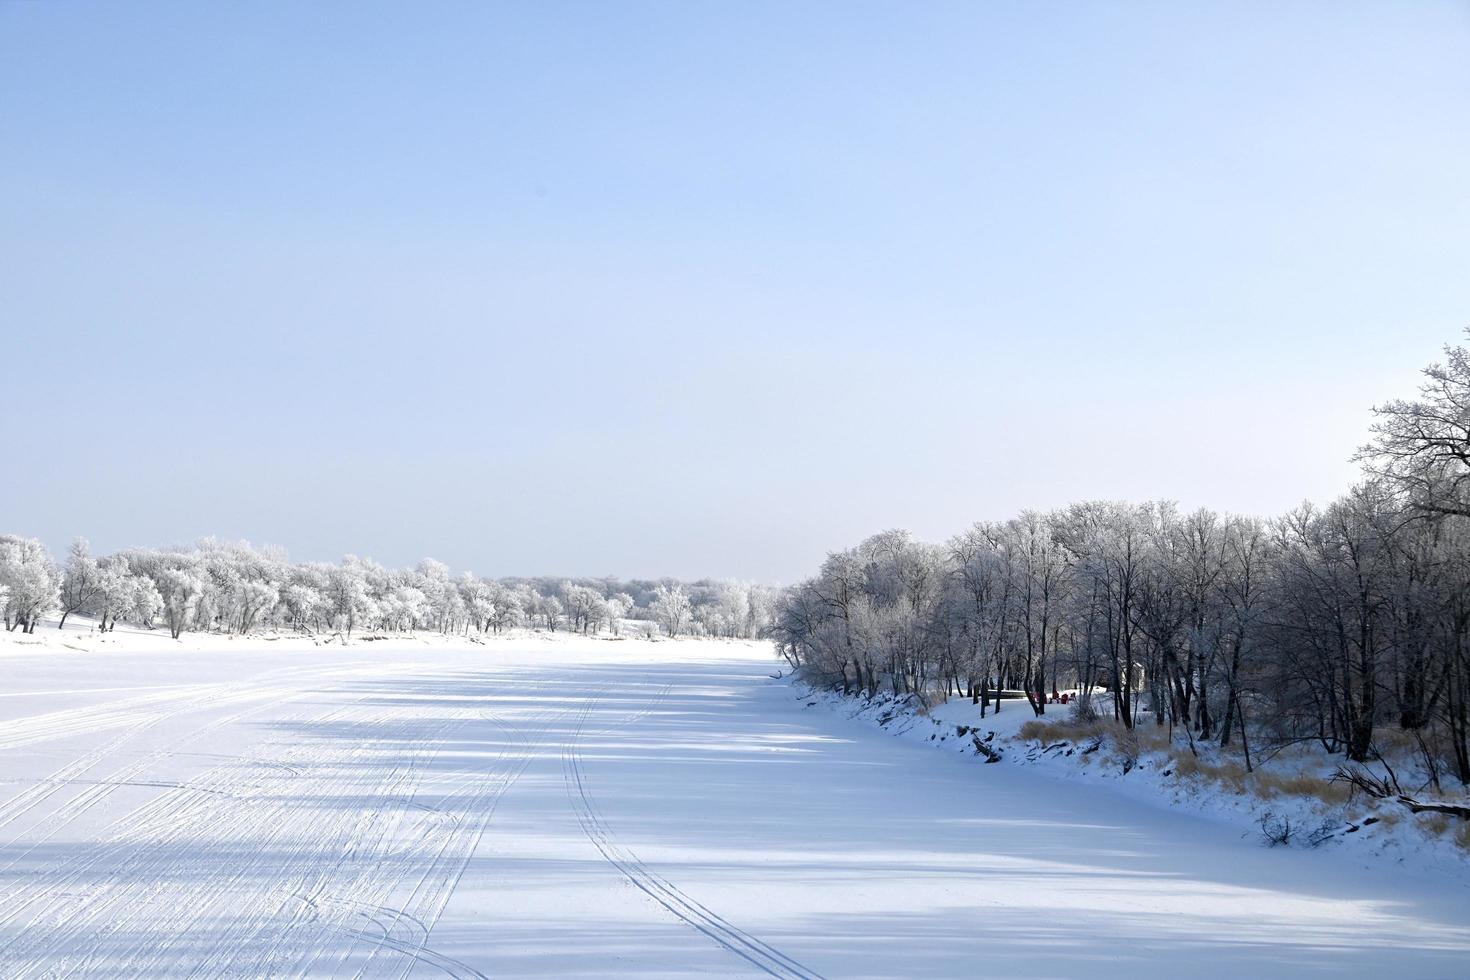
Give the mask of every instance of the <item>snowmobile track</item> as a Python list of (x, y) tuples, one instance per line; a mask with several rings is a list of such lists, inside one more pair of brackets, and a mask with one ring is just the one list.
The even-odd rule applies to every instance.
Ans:
[(583, 831), (603, 857), (633, 885), (670, 913), (717, 944), (770, 976), (800, 980), (823, 980), (821, 975), (731, 923), (690, 897), (649, 867), (631, 850), (618, 844), (596, 804), (583, 771), (580, 744), (584, 737), (587, 718), (597, 704), (597, 699), (588, 699), (584, 704), (572, 733), (562, 749), (564, 783)]

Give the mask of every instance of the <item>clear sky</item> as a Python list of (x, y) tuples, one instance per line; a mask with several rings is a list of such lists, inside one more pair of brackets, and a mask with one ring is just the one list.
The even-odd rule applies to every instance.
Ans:
[(1416, 371), (1470, 323), (1470, 7), (1462, 3), (337, 3), (0, 2), (0, 530), (39, 536), (58, 552), (77, 533), (102, 550), (215, 535), (283, 545), (299, 560), (363, 553), (397, 565), (428, 555), (483, 574), (718, 575), (791, 582), (830, 550), (892, 525), (939, 539), (974, 521), (1091, 497), (1158, 498), (1267, 515), (1344, 489), (1374, 402), (1412, 390)]

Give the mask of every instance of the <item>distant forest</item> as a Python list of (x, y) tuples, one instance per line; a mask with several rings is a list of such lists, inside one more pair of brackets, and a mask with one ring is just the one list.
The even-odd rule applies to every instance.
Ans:
[(93, 557), (84, 538), (76, 540), (60, 565), (38, 540), (0, 534), (0, 593), (6, 629), (34, 632), (44, 616), (59, 614), (58, 628), (75, 613), (96, 619), (99, 629), (111, 631), (120, 620), (147, 629), (166, 628), (175, 639), (187, 631), (242, 633), (265, 629), (340, 633), (432, 630), (445, 634), (498, 633), (516, 626), (618, 635), (628, 628), (642, 635), (748, 638), (763, 634), (777, 595), (772, 588), (736, 581), (621, 580), (614, 578), (479, 578), (467, 572), (456, 576), (442, 563), (429, 558), (408, 569), (393, 569), (351, 555), (339, 563), (291, 563), (281, 549), (207, 540), (185, 547), (128, 550)]

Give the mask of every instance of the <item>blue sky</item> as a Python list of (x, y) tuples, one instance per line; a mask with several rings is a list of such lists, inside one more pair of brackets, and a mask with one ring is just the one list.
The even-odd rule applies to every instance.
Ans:
[(99, 4), (0, 0), (0, 347), (4, 352), (0, 525), (60, 547), (80, 533), (102, 550), (215, 535), (281, 544), (299, 559), (363, 552), (395, 565), (429, 555), (484, 574), (728, 575), (791, 582), (833, 549), (890, 525), (938, 539), (976, 520), (1092, 497), (1159, 498), (1267, 515), (1344, 489), (1374, 402), (1411, 390), (1417, 370), (1470, 323), (1470, 6), (1462, 4), (610, 3)]

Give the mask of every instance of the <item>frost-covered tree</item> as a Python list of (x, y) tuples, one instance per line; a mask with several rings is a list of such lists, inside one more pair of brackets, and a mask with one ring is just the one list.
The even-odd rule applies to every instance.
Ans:
[(7, 632), (19, 628), (26, 633), (33, 633), (41, 617), (60, 605), (61, 576), (47, 551), (39, 541), (10, 535), (0, 535), (0, 588), (5, 592), (4, 621)]
[(524, 607), (522, 595), (516, 590), (497, 585), (492, 592), (490, 621), (492, 630), (498, 634), (520, 624)]
[(183, 632), (199, 622), (199, 604), (208, 586), (204, 578), (195, 570), (186, 566), (165, 568), (153, 581), (162, 600), (164, 616), (172, 637), (177, 640)]
[(597, 588), (564, 582), (560, 589), (562, 603), (567, 617), (569, 628), (586, 634), (599, 631), (610, 615), (608, 602)]
[(493, 616), (493, 588), (491, 584), (465, 571), (456, 583), (467, 624), (482, 633), (490, 629)]
[(400, 631), (412, 630), (416, 625), (429, 620), (432, 608), (430, 598), (419, 588), (409, 585), (400, 585), (379, 599), (376, 604), (382, 627), (389, 630)]
[(63, 628), (69, 615), (86, 609), (95, 602), (99, 594), (101, 576), (97, 561), (91, 556), (86, 538), (77, 537), (70, 548), (64, 568), (59, 600), (61, 614), (57, 629)]
[(692, 609), (689, 599), (682, 585), (676, 584), (671, 586), (661, 585), (657, 588), (650, 610), (656, 621), (669, 637), (677, 637), (684, 633), (690, 620)]
[[(128, 576), (129, 592), (128, 613), (135, 622), (147, 629), (153, 629), (157, 619), (163, 612), (165, 604), (162, 594), (153, 580), (146, 576)], [(115, 627), (117, 615), (115, 615), (109, 630)]]
[(376, 605), (368, 594), (368, 571), (356, 557), (349, 555), (340, 566), (331, 569), (326, 582), (325, 602), (328, 618), (334, 627), (343, 630), (349, 637), (355, 628), (376, 611)]
[(242, 582), (234, 592), (233, 617), (241, 634), (249, 633), (260, 617), (275, 607), (280, 597), (279, 587), (274, 582), (258, 580)]
[(621, 636), (623, 622), (630, 614), (635, 606), (635, 601), (631, 595), (620, 591), (607, 599), (607, 619), (610, 633), (615, 636)]
[(1374, 409), (1378, 419), (1372, 429), (1375, 439), (1360, 450), (1359, 456), (1375, 474), (1406, 495), (1412, 506), (1426, 513), (1470, 517), (1470, 349), (1446, 345), (1444, 362), (1432, 364), (1423, 371), (1425, 379), (1417, 399), (1392, 400)]
[(463, 618), (464, 608), (460, 594), (451, 578), (448, 567), (443, 563), (431, 558), (425, 558), (414, 569), (414, 575), (408, 586), (422, 594), (424, 601), (423, 609), (409, 620), (408, 627), (421, 620), (431, 628), (447, 634), (454, 631), (457, 622)]
[(146, 581), (151, 588), (151, 582), (143, 577), (132, 575), (128, 561), (124, 556), (105, 556), (97, 562), (97, 588), (92, 600), (85, 610), (97, 617), (100, 631), (107, 632), (114, 628), (118, 617), (131, 613), (137, 604), (136, 594)]
[(564, 613), (563, 603), (555, 596), (542, 596), (536, 606), (537, 611), (545, 628), (554, 633), (562, 621)]
[(302, 583), (292, 583), (286, 587), (282, 594), (282, 602), (287, 611), (291, 625), (299, 630), (308, 629), (323, 601), (323, 596), (317, 589)]

